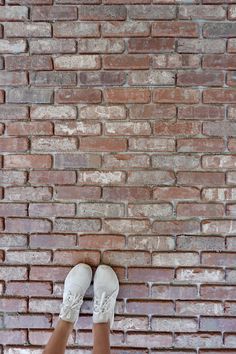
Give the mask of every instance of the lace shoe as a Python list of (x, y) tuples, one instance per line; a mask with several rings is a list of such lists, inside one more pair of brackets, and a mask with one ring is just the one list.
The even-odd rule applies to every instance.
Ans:
[(114, 315), (116, 300), (119, 290), (119, 282), (116, 274), (113, 269), (109, 266), (105, 265), (99, 265), (95, 273), (94, 280), (94, 295), (93, 318), (93, 323), (104, 323), (109, 322), (112, 329), (114, 321)]
[(60, 308), (60, 312), (59, 317), (63, 320), (74, 323), (77, 319), (79, 315), (81, 306), (83, 302), (83, 298), (87, 289), (90, 285), (92, 277), (92, 270), (90, 266), (86, 264), (80, 263), (71, 269), (66, 278), (64, 283), (63, 302)]

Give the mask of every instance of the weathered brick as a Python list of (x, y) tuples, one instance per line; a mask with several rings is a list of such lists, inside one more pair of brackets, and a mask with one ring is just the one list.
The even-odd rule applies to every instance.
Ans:
[(70, 153), (67, 154), (65, 153), (57, 154), (55, 154), (54, 164), (55, 168), (63, 169), (64, 168), (99, 168), (101, 165), (101, 157), (97, 154), (88, 154), (82, 153), (84, 154)]
[(27, 47), (26, 40), (22, 39), (4, 39), (0, 40), (0, 50), (1, 54), (15, 54), (22, 53), (26, 52)]
[(176, 6), (168, 5), (153, 5), (145, 4), (133, 5), (127, 5), (129, 18), (136, 20), (136, 19), (153, 20), (170, 19), (174, 19), (176, 16)]
[(214, 23), (205, 23), (203, 26), (203, 35), (204, 37), (213, 38), (217, 38), (215, 37), (221, 38), (225, 38), (230, 37), (235, 35), (236, 31), (236, 24), (228, 22), (224, 23), (212, 22)]
[(224, 118), (224, 108), (225, 107), (208, 105), (204, 104), (206, 105), (186, 106), (182, 106), (178, 108), (178, 118), (181, 119), (190, 119), (209, 120), (220, 120)]
[(31, 20), (34, 21), (51, 21), (70, 20), (76, 20), (77, 18), (77, 7), (75, 6), (68, 6), (64, 7), (60, 6), (54, 6), (36, 6), (32, 7), (31, 14)]
[(58, 103), (65, 103), (69, 104), (78, 103), (96, 103), (101, 102), (101, 91), (97, 89), (93, 89), (81, 88), (79, 89), (58, 89), (55, 94), (55, 102)]
[(6, 6), (1, 9), (0, 20), (1, 21), (7, 22), (8, 21), (23, 21), (28, 20), (28, 8), (25, 6)]
[(221, 70), (224, 69), (228, 70), (236, 68), (236, 63), (235, 56), (232, 54), (207, 54), (203, 56), (202, 66), (205, 70), (205, 68)]
[(126, 174), (124, 172), (120, 171), (113, 171), (115, 172), (109, 171), (86, 171), (82, 172), (78, 172), (78, 176), (77, 181), (78, 184), (98, 184), (102, 183), (104, 185), (125, 183), (125, 179)]
[(55, 188), (55, 199), (65, 199), (63, 200), (71, 199), (76, 199), (78, 198), (82, 200), (87, 199), (100, 199), (101, 191), (101, 187), (97, 187), (93, 186), (89, 187), (83, 186), (59, 186)]
[(81, 53), (121, 53), (124, 51), (125, 47), (124, 42), (123, 40), (109, 39), (99, 39), (99, 41), (96, 39), (80, 39), (77, 41), (78, 47), (78, 52)]
[(77, 216), (83, 217), (98, 217), (102, 215), (105, 217), (113, 217), (120, 216), (120, 217), (124, 216), (124, 205), (120, 203), (105, 203), (107, 202), (100, 203), (92, 202), (94, 203), (89, 202), (91, 203), (81, 203), (77, 204)]
[(173, 85), (175, 82), (175, 74), (169, 71), (147, 71), (149, 72), (143, 71), (136, 71), (134, 72), (129, 73), (128, 79), (128, 83), (131, 85)]
[(101, 72), (95, 71), (97, 72), (80, 72), (79, 74), (78, 81), (80, 85), (84, 85), (89, 86), (87, 85), (100, 86), (110, 86), (117, 85), (119, 86), (125, 83), (126, 81), (125, 73), (123, 72), (111, 71), (99, 71)]
[(29, 43), (30, 52), (33, 54), (61, 54), (65, 53), (66, 54), (71, 53), (75, 53), (76, 51), (76, 44), (75, 40), (71, 39), (36, 39), (38, 40), (31, 39)]
[(76, 108), (72, 106), (54, 105), (53, 106), (47, 105), (39, 106), (41, 105), (35, 105), (31, 107), (31, 109), (30, 113), (31, 119), (54, 120), (59, 120), (76, 119), (77, 114), (76, 109)]
[(187, 73), (182, 71), (179, 71), (177, 75), (177, 85), (182, 86), (223, 86), (224, 82), (224, 76), (222, 72), (207, 71), (205, 70), (201, 72), (193, 71), (188, 71)]
[(202, 203), (178, 203), (176, 210), (177, 216), (182, 217), (195, 217), (193, 216), (200, 217), (212, 217), (217, 216), (215, 217), (220, 217), (224, 216), (224, 208), (223, 204), (216, 204), (210, 203), (212, 204)]
[(4, 157), (4, 166), (8, 168), (43, 168), (50, 168), (52, 165), (52, 159), (51, 155), (46, 154), (42, 155), (38, 154), (22, 154), (20, 155), (8, 155)]
[(13, 88), (8, 91), (6, 101), (9, 103), (52, 103), (53, 95), (53, 91), (50, 89), (30, 88)]
[(141, 69), (148, 69), (150, 60), (148, 56), (146, 55), (136, 55), (129, 54), (125, 55), (105, 55), (103, 58), (103, 67), (106, 69), (124, 69), (122, 70), (129, 69), (134, 69), (132, 70)]
[(52, 196), (52, 191), (50, 187), (37, 187), (26, 186), (22, 187), (7, 187), (5, 190), (5, 199), (8, 200), (26, 200), (45, 201), (50, 200)]
[(123, 5), (105, 5), (101, 6), (93, 5), (84, 5), (80, 7), (79, 16), (79, 20), (107, 21), (124, 20), (126, 19), (127, 13), (126, 7)]
[(127, 139), (123, 138), (118, 138), (98, 137), (82, 137), (80, 140), (80, 144), (79, 149), (82, 151), (109, 151), (126, 151), (127, 149)]
[(79, 115), (80, 119), (108, 119), (106, 120), (112, 119), (110, 120), (116, 119), (121, 120), (126, 118), (126, 110), (124, 106), (120, 105), (108, 105), (104, 106), (100, 105), (95, 105), (89, 106), (88, 105), (80, 107), (79, 111)]
[(146, 88), (106, 88), (104, 91), (104, 100), (109, 103), (146, 103), (150, 102), (151, 95), (150, 91)]
[(28, 84), (28, 79), (26, 73), (22, 72), (1, 72), (0, 70), (0, 85), (3, 86), (23, 86)]
[(100, 69), (101, 65), (100, 57), (97, 55), (62, 55), (64, 56), (59, 56), (54, 59), (54, 65), (56, 70), (81, 70), (96, 69), (94, 70)]
[(69, 219), (71, 218), (56, 218), (54, 224), (54, 231), (65, 232), (65, 231), (76, 232), (86, 232), (99, 231), (100, 229), (100, 220), (98, 219), (89, 219), (89, 220), (77, 218)]
[(69, 265), (73, 266), (74, 264), (83, 263), (89, 264), (95, 266), (97, 266), (100, 262), (100, 252), (98, 251), (84, 251), (78, 250), (70, 251), (72, 250), (66, 251), (59, 251), (59, 250), (54, 252), (53, 261), (53, 263), (61, 265)]
[(6, 23), (4, 26), (5, 36), (8, 37), (22, 37), (26, 38), (45, 37), (51, 37), (51, 25), (48, 23), (29, 23), (25, 22), (25, 23), (18, 22), (14, 22), (12, 23)]
[(86, 23), (80, 22), (57, 22), (53, 24), (53, 33), (55, 38), (74, 38), (81, 37), (79, 38), (99, 37), (100, 34), (99, 29), (99, 25), (95, 23), (89, 23), (91, 22)]
[(23, 106), (12, 105), (8, 105), (6, 104), (1, 107), (0, 115), (0, 119), (3, 120), (16, 120), (27, 119), (28, 117), (28, 108)]
[[(17, 185), (23, 185), (25, 184), (27, 180), (27, 176), (25, 172), (21, 171), (15, 171), (13, 170), (9, 171), (5, 170), (1, 170), (0, 173), (1, 184), (4, 185), (11, 185), (9, 186)], [(10, 208), (10, 205), (9, 206)]]
[(203, 125), (203, 133), (204, 135), (213, 136), (228, 136), (226, 135), (232, 136), (236, 136), (236, 123), (231, 121), (229, 122), (204, 122)]
[(40, 229), (41, 232), (47, 232), (51, 231), (51, 222), (45, 219), (22, 218), (7, 218), (5, 222), (6, 231), (9, 232), (15, 232), (15, 230), (16, 230), (21, 233), (28, 232), (36, 232)]
[(226, 49), (226, 44), (225, 40), (221, 39), (192, 39), (182, 39), (182, 38), (178, 40), (178, 49), (177, 49), (179, 53), (224, 53)]
[[(125, 219), (106, 219), (105, 218), (103, 228), (104, 226), (105, 231), (110, 232), (133, 233), (133, 232), (137, 233), (144, 232), (149, 228), (149, 220), (147, 219), (137, 219), (127, 218)], [(134, 256), (135, 258), (135, 254), (134, 252)]]
[(30, 74), (30, 82), (32, 85), (39, 86), (76, 86), (76, 73), (70, 72), (51, 72), (45, 71), (47, 72), (43, 72), (39, 71), (41, 72), (34, 72)]
[(109, 187), (105, 187), (107, 186), (103, 187), (103, 194), (104, 200), (117, 200), (118, 198), (121, 200), (127, 200), (131, 201), (138, 200), (146, 200), (150, 199), (150, 190), (146, 187), (115, 187), (117, 186)]
[(6, 131), (8, 135), (24, 136), (35, 135), (52, 135), (53, 133), (53, 127), (51, 123), (49, 122), (26, 122), (28, 123), (22, 122), (12, 122), (6, 124)]
[(63, 204), (59, 203), (31, 203), (29, 207), (29, 216), (36, 217), (38, 217), (43, 216), (41, 217), (59, 216), (63, 217), (64, 216), (74, 216), (75, 214), (75, 208), (74, 204), (70, 203)]
[(188, 169), (192, 169), (196, 168), (201, 165), (200, 164), (200, 158), (196, 156), (190, 155), (192, 156), (180, 155), (182, 154), (174, 155), (166, 155), (160, 154), (162, 155), (153, 155), (152, 158), (152, 165), (154, 168), (167, 169), (168, 169), (171, 165), (174, 170)]
[(60, 184), (58, 185), (69, 184), (74, 184), (76, 180), (76, 175), (74, 171), (62, 171), (58, 170), (48, 171), (36, 170), (38, 171), (30, 171), (29, 176), (29, 182), (32, 184), (47, 185), (51, 185), (51, 184), (55, 185)]
[(9, 55), (11, 56), (7, 56), (5, 61), (6, 63), (6, 69), (10, 71), (21, 70), (19, 71), (28, 70), (30, 71), (35, 70), (51, 70), (52, 68), (52, 61), (50, 57), (46, 56), (40, 56), (36, 55), (31, 57), (23, 55), (24, 56), (17, 56)]
[(143, 36), (145, 37), (149, 35), (150, 33), (150, 26), (148, 23), (144, 22), (133, 21), (133, 22), (124, 22), (116, 21), (118, 22), (113, 21), (113, 22), (102, 23), (101, 28), (101, 32), (104, 38), (105, 37), (139, 37)]
[(186, 5), (180, 5), (179, 8), (179, 18), (191, 20), (191, 19), (212, 20), (221, 20), (225, 19), (226, 15), (226, 11), (224, 7), (219, 5)]
[[(30, 247), (33, 248), (53, 248), (53, 249), (61, 247), (64, 248), (71, 248), (75, 246), (76, 244), (76, 235), (74, 234), (58, 234), (54, 233), (52, 234), (31, 234), (30, 237)], [(42, 216), (43, 213), (41, 212), (40, 208), (41, 202), (40, 204), (30, 204), (30, 206), (32, 205), (32, 207), (29, 212), (30, 216), (36, 216), (36, 214)], [(65, 204), (68, 205), (68, 210), (70, 210), (72, 204)], [(48, 204), (44, 204), (46, 207), (51, 206)], [(50, 211), (54, 211), (53, 208), (48, 210)], [(70, 215), (66, 215), (66, 213), (65, 212), (65, 216), (72, 216)], [(56, 212), (54, 216), (58, 216)], [(36, 212), (36, 207), (38, 207), (37, 211)]]
[(175, 88), (162, 88), (154, 89), (153, 92), (153, 101), (159, 103), (157, 102), (166, 103), (174, 103), (178, 104), (179, 103), (184, 104), (188, 104), (199, 103), (200, 101), (200, 95), (199, 91), (195, 89), (190, 89), (177, 87)]
[(175, 140), (171, 138), (152, 138), (154, 137), (146, 138), (141, 138), (137, 137), (139, 138), (130, 138), (129, 141), (129, 150), (132, 151), (167, 151), (174, 151), (175, 149)]
[(176, 276), (177, 280), (182, 281), (191, 282), (198, 282), (196, 283), (203, 282), (214, 282), (223, 281), (225, 276), (225, 272), (221, 269), (203, 268), (196, 267), (198, 268), (178, 268), (176, 272)]
[[(161, 68), (170, 69), (183, 68), (181, 69), (188, 68), (198, 68), (200, 63), (200, 57), (196, 54), (186, 54), (172, 53), (170, 54), (156, 54), (152, 56), (152, 67), (155, 68)], [(192, 43), (193, 39), (191, 39)]]
[(169, 52), (173, 52), (174, 50), (174, 44), (175, 42), (173, 38), (144, 38), (146, 39), (140, 38), (132, 38), (128, 40), (128, 52), (131, 53), (152, 53)]
[(183, 21), (159, 21), (153, 24), (152, 25), (152, 36), (155, 37), (198, 37), (199, 35), (199, 28), (197, 24), (193, 22)]
[(47, 152), (60, 151), (73, 151), (77, 150), (77, 138), (71, 137), (70, 138), (64, 137), (51, 137), (49, 138), (33, 137), (31, 143), (31, 147), (32, 151), (43, 151)]
[(196, 185), (207, 186), (208, 184), (213, 185), (224, 184), (224, 173), (220, 172), (202, 172), (198, 171), (200, 172), (178, 172), (177, 174), (177, 178), (178, 184), (190, 185), (192, 186)]
[[(22, 151), (23, 152), (28, 150), (28, 140), (27, 138), (19, 137), (5, 137), (7, 138), (1, 137), (0, 140), (0, 151), (3, 152), (14, 152), (18, 151), (18, 152)], [(5, 166), (6, 161), (14, 155), (7, 155), (5, 156), (4, 157), (4, 163), (5, 167), (7, 167), (7, 163)]]

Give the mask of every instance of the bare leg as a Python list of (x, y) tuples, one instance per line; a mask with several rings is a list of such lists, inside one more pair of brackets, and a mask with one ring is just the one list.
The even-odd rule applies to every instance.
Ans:
[(93, 354), (110, 354), (110, 336), (109, 338), (110, 332), (110, 327), (109, 323), (94, 323), (93, 326), (93, 336), (94, 340), (93, 347)]
[(65, 352), (66, 347), (68, 339), (73, 329), (73, 323), (69, 322), (59, 319), (59, 320), (47, 344), (43, 352), (43, 354), (64, 354)]

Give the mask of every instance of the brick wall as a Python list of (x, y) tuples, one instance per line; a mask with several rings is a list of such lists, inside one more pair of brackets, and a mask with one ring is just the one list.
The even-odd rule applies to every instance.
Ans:
[[(114, 354), (215, 354), (236, 353), (236, 203), (236, 37), (236, 0), (103, 0), (17, 0), (0, 0), (0, 173), (0, 257), (2, 264), (0, 270), (0, 309), (6, 313), (1, 316), (0, 354), (40, 354), (56, 322), (63, 289), (63, 281), (71, 266), (79, 262), (87, 262), (94, 266), (102, 262), (112, 265), (118, 273), (121, 283), (114, 332), (111, 338)], [(88, 354), (91, 341), (92, 287), (86, 297), (80, 321), (80, 330), (71, 336), (69, 353), (78, 353), (77, 342), (82, 346), (78, 354)]]

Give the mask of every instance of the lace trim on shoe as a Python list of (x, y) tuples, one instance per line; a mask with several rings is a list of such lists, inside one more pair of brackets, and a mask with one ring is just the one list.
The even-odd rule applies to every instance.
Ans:
[(83, 296), (79, 294), (76, 295), (74, 294), (70, 291), (68, 291), (68, 293), (66, 297), (61, 305), (60, 312), (60, 316), (64, 317), (65, 318), (70, 319), (75, 317), (75, 313), (78, 314), (79, 314), (80, 308), (83, 302)]
[(109, 295), (106, 295), (106, 292), (103, 292), (101, 298), (101, 300), (99, 297), (95, 297), (94, 304), (94, 312), (99, 313), (104, 313), (109, 311), (110, 309), (112, 297), (113, 294)]

